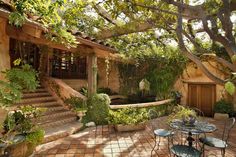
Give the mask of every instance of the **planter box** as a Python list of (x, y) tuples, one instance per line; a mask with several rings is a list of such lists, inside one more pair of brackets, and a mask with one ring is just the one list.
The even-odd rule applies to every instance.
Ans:
[(227, 114), (219, 113), (215, 113), (214, 115), (214, 119), (219, 120), (225, 120), (229, 118), (229, 115)]
[(128, 131), (143, 130), (146, 128), (146, 123), (141, 123), (139, 124), (133, 124), (127, 125), (119, 124), (115, 125), (115, 129), (120, 132)]

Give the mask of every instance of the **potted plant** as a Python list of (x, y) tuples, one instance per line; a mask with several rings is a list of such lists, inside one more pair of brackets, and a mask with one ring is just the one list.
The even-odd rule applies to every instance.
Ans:
[(146, 121), (148, 120), (148, 114), (146, 109), (144, 108), (133, 108), (129, 107), (131, 108), (125, 108), (112, 111), (114, 110), (110, 110), (109, 113), (109, 123), (114, 125), (116, 130), (119, 131), (131, 131), (145, 129), (146, 125)]
[(75, 111), (78, 117), (80, 122), (81, 122), (83, 117), (86, 115), (87, 109), (87, 105), (85, 101), (78, 97), (71, 97), (67, 99), (66, 98), (65, 103), (70, 105), (72, 109), (73, 110)]
[(31, 155), (35, 149), (37, 145), (41, 143), (43, 141), (44, 137), (44, 130), (41, 129), (34, 124), (35, 118), (39, 116), (43, 111), (44, 110), (40, 109), (30, 106), (23, 106), (25, 107), (21, 107), (17, 110), (16, 110), (9, 112), (3, 124), (3, 130), (4, 128), (3, 137), (0, 144), (4, 150), (4, 154), (7, 154), (11, 156), (24, 157)]
[(180, 105), (176, 105), (178, 106), (174, 107), (173, 111), (169, 116), (168, 121), (170, 122), (176, 119), (178, 119), (182, 120), (185, 125), (194, 125), (195, 122), (197, 118), (197, 113), (193, 110), (188, 107)]
[(217, 101), (214, 106), (214, 118), (218, 120), (221, 120), (229, 118), (229, 114), (233, 113), (233, 104), (229, 102), (224, 99), (220, 99), (222, 100)]
[[(21, 59), (16, 59), (13, 63), (15, 67), (10, 69), (3, 72), (5, 75), (5, 79), (0, 81), (0, 108), (6, 109), (5, 115), (7, 115), (4, 121), (3, 126), (3, 131), (1, 131), (2, 135), (0, 139), (0, 147), (2, 155), (7, 152), (9, 156), (13, 156), (22, 157), (26, 156), (26, 154), (31, 155), (29, 154), (33, 152), (27, 152), (29, 144), (32, 148), (32, 144), (27, 142), (27, 135), (35, 135), (34, 133), (40, 132), (41, 134), (40, 138), (43, 139), (44, 135), (44, 131), (32, 126), (34, 126), (32, 122), (33, 114), (36, 118), (37, 113), (32, 110), (31, 111), (29, 107), (17, 109), (9, 112), (8, 107), (15, 103), (20, 101), (22, 94), (22, 90), (30, 91), (34, 91), (37, 87), (39, 82), (37, 78), (38, 75), (34, 69), (30, 65), (21, 63)], [(19, 149), (22, 154), (14, 154), (17, 152), (19, 153)], [(36, 141), (38, 140), (33, 140)]]

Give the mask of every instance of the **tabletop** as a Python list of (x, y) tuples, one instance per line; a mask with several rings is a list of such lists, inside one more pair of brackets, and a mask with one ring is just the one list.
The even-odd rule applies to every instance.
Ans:
[(181, 120), (180, 119), (177, 119), (173, 120), (170, 124), (170, 126), (171, 128), (183, 131), (195, 133), (209, 133), (215, 131), (217, 129), (215, 125), (207, 122), (206, 121), (202, 121), (198, 120), (192, 125), (189, 125), (185, 123)]

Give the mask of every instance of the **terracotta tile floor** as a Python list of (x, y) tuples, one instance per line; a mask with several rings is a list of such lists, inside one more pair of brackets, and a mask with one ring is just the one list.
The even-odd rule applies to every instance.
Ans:
[[(164, 128), (168, 127), (166, 123), (166, 117), (163, 117), (150, 121), (145, 131), (128, 132), (120, 133), (115, 131), (112, 127), (107, 125), (88, 128), (78, 133), (62, 139), (49, 143), (39, 146), (34, 156), (37, 157), (45, 157), (43, 156), (52, 157), (150, 157), (152, 148), (154, 144), (153, 131), (152, 133), (151, 126), (160, 128)], [(226, 151), (226, 157), (236, 157), (236, 126), (232, 131), (232, 133), (229, 141), (230, 145)], [(155, 151), (152, 156), (165, 157), (169, 156), (169, 153), (166, 139), (162, 139), (160, 145), (160, 149)], [(223, 122), (216, 121), (212, 119), (206, 119), (211, 123), (213, 123), (217, 126), (218, 130), (214, 132), (212, 136), (216, 136), (220, 137), (222, 133), (223, 127)], [(206, 146), (206, 156), (220, 156), (220, 150), (214, 149)], [(174, 143), (181, 141), (179, 135), (177, 134), (174, 139)]]

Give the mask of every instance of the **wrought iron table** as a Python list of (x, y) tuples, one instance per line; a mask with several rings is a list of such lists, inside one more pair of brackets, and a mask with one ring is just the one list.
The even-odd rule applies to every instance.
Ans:
[(177, 119), (173, 120), (170, 124), (170, 127), (174, 129), (179, 130), (183, 132), (187, 132), (188, 133), (187, 142), (188, 140), (188, 145), (191, 146), (192, 146), (194, 139), (192, 136), (193, 134), (197, 135), (203, 133), (209, 133), (213, 132), (217, 129), (215, 125), (204, 121), (197, 121), (192, 125), (187, 124), (183, 122), (183, 121), (179, 119)]

